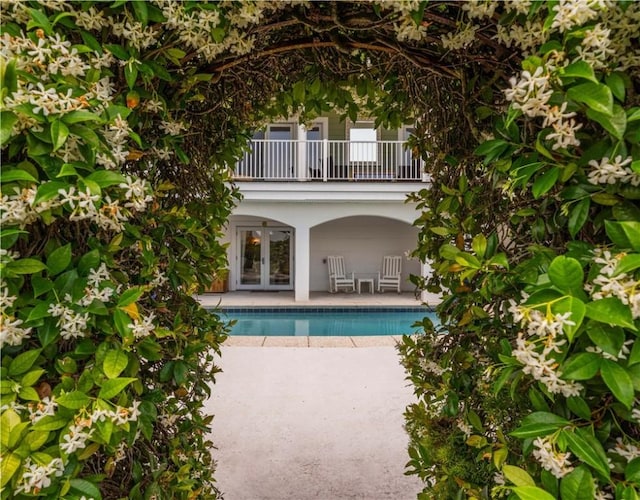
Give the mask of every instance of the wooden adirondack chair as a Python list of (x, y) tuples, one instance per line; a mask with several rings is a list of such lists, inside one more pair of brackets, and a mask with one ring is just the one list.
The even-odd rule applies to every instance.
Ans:
[(380, 294), (383, 290), (383, 288), (395, 288), (399, 294), (401, 292), (400, 285), (402, 266), (402, 256), (384, 256), (383, 259), (382, 271), (378, 273), (378, 283), (377, 290)]
[(345, 269), (345, 265), (343, 256), (328, 256), (327, 259), (329, 275), (329, 293), (336, 293), (341, 288), (349, 289), (351, 291), (355, 291), (355, 281), (353, 273), (347, 274)]

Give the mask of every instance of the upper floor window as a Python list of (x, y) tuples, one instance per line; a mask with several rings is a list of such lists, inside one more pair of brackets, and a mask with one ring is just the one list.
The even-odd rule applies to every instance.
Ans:
[(374, 121), (359, 121), (350, 124), (348, 137), (349, 141), (349, 158), (350, 162), (367, 162), (376, 163), (378, 160), (378, 149), (376, 143), (378, 139), (378, 132), (374, 127)]

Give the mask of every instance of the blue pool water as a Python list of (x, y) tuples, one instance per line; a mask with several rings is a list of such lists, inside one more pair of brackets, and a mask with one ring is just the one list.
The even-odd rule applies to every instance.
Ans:
[(387, 308), (383, 309), (363, 308), (271, 308), (267, 309), (226, 309), (223, 314), (229, 319), (237, 320), (231, 331), (231, 335), (258, 336), (366, 336), (411, 334), (420, 331), (420, 327), (412, 327), (413, 324), (428, 317), (436, 324), (437, 318), (434, 312), (425, 308)]

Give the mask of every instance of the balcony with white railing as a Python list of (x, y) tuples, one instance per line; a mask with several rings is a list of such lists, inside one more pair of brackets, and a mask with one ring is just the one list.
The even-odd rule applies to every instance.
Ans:
[(345, 182), (367, 181), (390, 182), (428, 182), (428, 176), (424, 173), (424, 161), (413, 157), (405, 142), (399, 141), (387, 141), (365, 142), (338, 140), (255, 140), (250, 141), (249, 149), (235, 167), (234, 181), (269, 181), (288, 182), (305, 181), (328, 182), (340, 181)]

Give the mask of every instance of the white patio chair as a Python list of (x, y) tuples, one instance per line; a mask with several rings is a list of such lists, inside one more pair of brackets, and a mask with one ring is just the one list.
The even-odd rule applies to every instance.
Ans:
[(399, 294), (401, 292), (400, 285), (402, 265), (402, 256), (383, 256), (383, 262), (382, 271), (378, 273), (378, 283), (377, 290), (380, 294), (383, 290), (383, 288), (395, 288)]
[(353, 273), (347, 274), (345, 268), (344, 258), (341, 256), (328, 256), (327, 259), (329, 275), (329, 293), (335, 293), (342, 287), (354, 292), (355, 292), (355, 281)]

